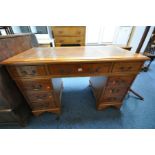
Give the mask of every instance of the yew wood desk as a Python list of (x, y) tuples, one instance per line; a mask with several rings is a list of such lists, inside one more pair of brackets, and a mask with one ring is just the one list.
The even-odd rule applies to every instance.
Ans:
[(33, 48), (26, 51), (10, 58), (2, 62), (1, 64), (5, 65), (11, 76), (16, 82), (31, 108), (34, 115), (38, 115), (44, 112), (51, 112), (60, 113), (61, 109), (61, 95), (63, 86), (62, 84), (61, 77), (79, 77), (90, 76), (90, 84), (92, 88), (94, 95), (96, 99), (96, 106), (99, 111), (109, 106), (114, 106), (118, 108), (122, 105), (123, 99), (127, 93), (133, 81), (140, 70), (145, 60), (149, 60), (147, 57), (140, 54), (136, 54), (126, 50), (120, 48), (115, 46), (82, 46), (80, 47), (71, 47), (39, 48)]

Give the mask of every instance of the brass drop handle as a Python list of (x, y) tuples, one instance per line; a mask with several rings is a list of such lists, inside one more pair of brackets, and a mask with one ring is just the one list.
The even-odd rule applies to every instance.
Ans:
[(34, 71), (33, 69), (31, 73), (26, 72), (28, 71), (23, 70), (21, 73), (25, 75), (35, 75), (36, 73), (35, 69)]
[(48, 96), (44, 95), (41, 95), (43, 96), (36, 96), (38, 100), (42, 100), (46, 98)]
[(24, 70), (20, 72), (23, 73), (21, 74), (27, 75), (27, 72)]
[(32, 90), (40, 90), (42, 87), (41, 83), (40, 85), (34, 86), (33, 87), (34, 89)]
[(132, 69), (131, 65), (129, 68), (128, 66), (128, 70), (131, 70)]
[(120, 67), (120, 70), (125, 71), (131, 70), (133, 68), (130, 66), (128, 67)]
[(35, 88), (32, 90), (40, 90), (36, 88)]
[(97, 67), (95, 71), (98, 72), (100, 71), (101, 67), (98, 67), (98, 69)]
[(119, 89), (112, 89), (111, 88), (110, 93), (115, 93), (119, 92)]

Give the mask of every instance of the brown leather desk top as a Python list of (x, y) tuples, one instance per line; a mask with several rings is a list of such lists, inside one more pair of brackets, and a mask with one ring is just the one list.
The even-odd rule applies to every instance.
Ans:
[(21, 53), (14, 56), (1, 62), (1, 64), (15, 65), (16, 64), (31, 64), (54, 63), (58, 63), (85, 62), (95, 62), (114, 61), (144, 61), (149, 59), (149, 58), (141, 54), (137, 54), (133, 52), (126, 50), (123, 49), (116, 46), (111, 45), (109, 46), (90, 46), (70, 47), (51, 47), (45, 48), (47, 47), (42, 47), (33, 48)]

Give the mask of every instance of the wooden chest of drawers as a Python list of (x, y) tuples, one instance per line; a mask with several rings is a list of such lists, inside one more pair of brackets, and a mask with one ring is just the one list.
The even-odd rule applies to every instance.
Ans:
[(84, 26), (52, 26), (52, 30), (55, 42), (55, 45), (56, 47), (61, 46), (72, 46), (70, 45), (75, 46), (75, 45), (84, 46), (85, 44), (85, 35), (86, 27)]

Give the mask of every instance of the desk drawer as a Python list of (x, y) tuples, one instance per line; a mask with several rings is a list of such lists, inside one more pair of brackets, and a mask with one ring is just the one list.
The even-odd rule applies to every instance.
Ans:
[(52, 28), (54, 36), (54, 37), (59, 36), (84, 36), (85, 34), (85, 27), (55, 27), (53, 26)]
[(30, 106), (31, 106), (32, 110), (41, 110), (53, 108), (56, 108), (56, 106), (54, 102), (48, 101), (44, 101), (42, 102), (32, 102)]
[(48, 80), (41, 79), (39, 80), (30, 80), (32, 81), (28, 80), (18, 80), (18, 82), (21, 88), (27, 91), (50, 91), (52, 89), (51, 80), (50, 79)]
[(143, 63), (141, 62), (118, 62), (116, 63), (115, 63), (113, 68), (112, 71), (113, 72), (138, 72), (140, 69)]
[(108, 80), (107, 88), (108, 87), (128, 87), (130, 85), (134, 78), (133, 76), (121, 76), (119, 77), (110, 77)]
[(8, 68), (9, 70), (14, 76), (18, 77), (22, 77), (37, 76), (42, 76), (46, 75), (46, 71), (44, 66), (39, 66), (39, 65), (37, 66), (9, 66)]
[(30, 102), (42, 102), (49, 101), (53, 102), (54, 101), (53, 94), (52, 92), (46, 92), (48, 91), (42, 92), (28, 91), (27, 90), (26, 95)]
[(109, 72), (111, 67), (111, 63), (104, 63), (100, 64), (78, 64), (80, 65), (74, 64), (66, 64), (62, 65), (64, 64), (53, 65), (49, 65), (49, 70), (50, 74), (55, 75), (69, 75), (76, 74), (74, 75), (89, 74), (87, 75), (98, 73), (107, 73)]
[(108, 97), (111, 96), (109, 97), (114, 96), (123, 96), (127, 89), (126, 87), (116, 87), (112, 88), (106, 88), (104, 96)]

